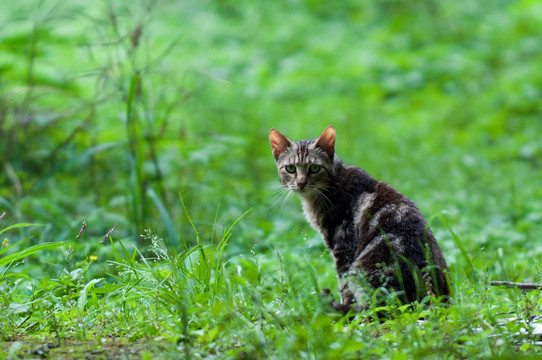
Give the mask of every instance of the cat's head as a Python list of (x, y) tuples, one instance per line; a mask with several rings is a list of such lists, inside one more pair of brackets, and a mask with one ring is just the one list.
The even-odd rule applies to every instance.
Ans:
[(283, 185), (304, 197), (310, 197), (323, 192), (329, 186), (334, 175), (335, 141), (335, 129), (329, 125), (317, 139), (310, 140), (292, 141), (275, 129), (271, 129), (269, 133), (269, 138), (276, 163), (280, 180)]

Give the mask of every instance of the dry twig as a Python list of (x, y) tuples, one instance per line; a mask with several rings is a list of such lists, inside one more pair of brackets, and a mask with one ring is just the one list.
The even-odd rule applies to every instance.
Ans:
[(524, 290), (542, 290), (542, 284), (536, 283), (524, 283), (505, 281), (491, 281), (490, 284), (492, 286), (504, 286), (510, 288), (516, 288)]

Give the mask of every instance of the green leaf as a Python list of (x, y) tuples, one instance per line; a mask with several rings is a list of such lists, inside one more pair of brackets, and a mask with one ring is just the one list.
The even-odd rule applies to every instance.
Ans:
[(24, 258), (41, 250), (51, 249), (59, 247), (64, 245), (64, 242), (59, 242), (57, 243), (47, 243), (35, 245), (27, 249), (22, 250), (16, 253), (8, 255), (0, 259), (0, 266), (4, 266), (8, 265), (8, 268), (2, 273), (2, 277), (4, 276), (12, 263), (19, 260)]
[(84, 288), (80, 291), (80, 295), (78, 301), (78, 310), (83, 311), (88, 301), (87, 297), (89, 290), (91, 290), (95, 285), (97, 283), (103, 280), (103, 278), (99, 278), (97, 279), (93, 279), (86, 284)]
[(19, 223), (7, 227), (2, 230), (0, 230), (0, 234), (1, 234), (11, 229), (16, 228), (22, 227), (39, 226), (45, 226), (40, 224), (26, 223)]

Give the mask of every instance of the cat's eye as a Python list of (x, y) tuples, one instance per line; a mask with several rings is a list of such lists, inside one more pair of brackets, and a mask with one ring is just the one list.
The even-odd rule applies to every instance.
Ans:
[(321, 165), (315, 164), (311, 164), (309, 168), (309, 173), (311, 174), (315, 174), (319, 172), (321, 167), (319, 166)]
[(296, 166), (292, 164), (288, 164), (290, 165), (286, 165), (285, 168), (288, 173), (295, 173), (296, 171)]

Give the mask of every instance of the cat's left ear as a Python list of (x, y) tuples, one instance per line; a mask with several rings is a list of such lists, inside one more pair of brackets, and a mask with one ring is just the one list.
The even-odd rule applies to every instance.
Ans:
[(316, 141), (316, 147), (318, 147), (328, 155), (332, 160), (335, 152), (335, 145), (336, 135), (334, 127), (330, 125), (327, 127)]
[(273, 155), (277, 160), (279, 155), (289, 147), (291, 146), (291, 141), (285, 136), (277, 130), (273, 128), (271, 128), (269, 134), (269, 139), (272, 147), (273, 153)]

